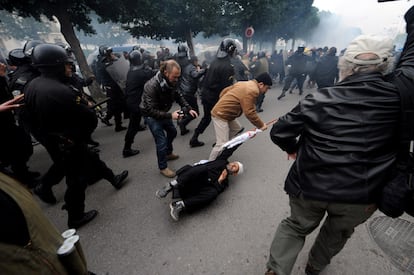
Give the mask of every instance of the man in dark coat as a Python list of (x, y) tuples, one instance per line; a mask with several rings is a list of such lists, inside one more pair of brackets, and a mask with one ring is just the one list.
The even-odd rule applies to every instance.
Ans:
[[(52, 184), (57, 184), (64, 175), (66, 179), (67, 189), (65, 195), (65, 208), (68, 212), (68, 226), (76, 228), (82, 226), (96, 217), (98, 211), (92, 210), (84, 213), (85, 189), (91, 177), (89, 169), (92, 164), (94, 170), (104, 171), (108, 175), (98, 175), (111, 181), (112, 185), (117, 189), (121, 188), (128, 174), (126, 170), (119, 176), (115, 176), (109, 168), (100, 160), (98, 155), (88, 150), (87, 142), (97, 123), (96, 115), (88, 106), (82, 103), (80, 97), (66, 84), (72, 74), (72, 67), (73, 61), (68, 56), (65, 50), (59, 46), (51, 44), (43, 44), (35, 47), (32, 57), (34, 63), (42, 74), (30, 82), (25, 88), (25, 108), (30, 119), (28, 123), (32, 132), (39, 141), (47, 150), (54, 162), (50, 170), (54, 173), (47, 172), (49, 180), (42, 178), (42, 183), (35, 192), (41, 199), (54, 204), (56, 201), (51, 190)], [(102, 167), (107, 169), (100, 170)]]
[(304, 53), (305, 47), (306, 46), (300, 45), (295, 53), (287, 59), (286, 64), (289, 68), (287, 77), (285, 79), (285, 83), (281, 95), (277, 98), (279, 100), (284, 97), (286, 93), (289, 89), (294, 79), (296, 79), (299, 90), (299, 94), (302, 95), (303, 93), (303, 84), (306, 78), (306, 65), (309, 60), (310, 62), (310, 57)]
[[(0, 160), (2, 169), (6, 169), (9, 165), (12, 173), (11, 176), (19, 180), (27, 186), (31, 188), (37, 184), (35, 178), (41, 174), (39, 174), (28, 170), (27, 162), (33, 153), (32, 143), (29, 135), (25, 132), (23, 128), (18, 126), (16, 123), (13, 111), (0, 112), (0, 122), (2, 133), (0, 136)], [(0, 62), (0, 103), (3, 103), (14, 98), (8, 87), (6, 76), (6, 65)]]
[(140, 107), (141, 99), (145, 83), (155, 75), (155, 72), (149, 67), (142, 64), (142, 55), (139, 50), (134, 50), (129, 54), (129, 58), (131, 67), (127, 75), (126, 84), (126, 100), (127, 108), (129, 112), (130, 116), (128, 128), (125, 137), (125, 142), (122, 154), (126, 158), (138, 154), (139, 150), (130, 148), (134, 142), (134, 138), (138, 131), (145, 129), (141, 124), (141, 119), (142, 117)]
[(156, 195), (159, 199), (166, 197), (168, 193), (174, 190), (174, 200), (170, 205), (171, 210), (170, 215), (176, 221), (178, 221), (181, 210), (192, 211), (202, 208), (216, 199), (218, 195), (224, 191), (228, 186), (228, 179), (229, 175), (239, 175), (243, 173), (243, 166), (239, 161), (229, 162), (228, 159), (240, 144), (229, 149), (226, 149), (213, 161), (202, 162), (193, 166), (187, 165), (177, 171), (178, 178), (170, 182), (163, 188), (157, 190)]
[(237, 50), (236, 42), (230, 38), (226, 38), (221, 43), (216, 55), (216, 57), (210, 65), (203, 81), (203, 86), (201, 96), (203, 107), (203, 116), (194, 132), (194, 134), (190, 141), (190, 147), (196, 147), (203, 146), (205, 143), (198, 140), (199, 135), (202, 134), (211, 122), (211, 111), (218, 100), (221, 91), (225, 88), (233, 84), (234, 80), (234, 68), (231, 61), (231, 58)]
[(307, 95), (292, 111), (280, 118), (271, 131), (271, 140), (295, 160), (285, 181), (285, 190), (289, 196), (291, 215), (280, 223), (271, 246), (267, 274), (290, 274), (307, 235), (317, 228), (326, 215), (326, 218), (309, 254), (308, 262), (305, 270), (306, 274), (319, 274), (343, 248), (357, 226), (365, 222), (377, 209), (376, 204), (383, 188), (396, 174), (397, 163), (399, 152), (399, 129), (401, 109), (400, 94), (397, 86), (398, 80), (406, 80), (414, 90), (412, 78), (414, 71), (414, 6), (405, 15), (408, 35), (401, 57), (393, 74), (388, 74), (393, 64), (392, 57), (393, 41), (389, 39), (364, 35), (358, 37), (351, 42), (339, 62), (340, 74), (339, 81), (335, 86), (319, 89), (316, 93)]
[[(179, 89), (188, 103), (189, 103), (193, 110), (199, 113), (199, 108), (198, 106), (196, 93), (198, 88), (199, 79), (205, 74), (206, 70), (199, 67), (198, 63), (198, 59), (196, 56), (192, 56), (189, 63), (184, 67), (182, 67), (182, 74), (179, 83)], [(190, 131), (185, 127), (195, 118), (190, 115), (189, 116), (185, 116), (180, 120), (179, 120), (178, 124), (180, 128), (181, 136), (186, 134)]]
[(331, 47), (328, 51), (326, 55), (322, 57), (320, 61), (317, 64), (314, 73), (314, 78), (319, 88), (321, 88), (333, 86), (338, 79), (338, 72), (339, 74), (338, 65), (338, 58), (336, 55), (337, 50), (335, 47)]
[(103, 87), (109, 100), (107, 104), (107, 115), (105, 119), (107, 122), (114, 116), (115, 124), (115, 131), (118, 132), (128, 129), (122, 125), (122, 113), (126, 113), (126, 108), (125, 97), (124, 93), (121, 88), (118, 84), (111, 76), (108, 72), (106, 68), (112, 65), (113, 62), (116, 62), (116, 57), (113, 53), (111, 47), (101, 46), (99, 49), (99, 53), (97, 65), (97, 69), (99, 78), (102, 82)]

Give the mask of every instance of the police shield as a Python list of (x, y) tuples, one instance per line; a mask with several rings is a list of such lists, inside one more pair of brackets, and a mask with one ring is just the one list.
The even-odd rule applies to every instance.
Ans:
[(106, 66), (106, 70), (114, 81), (116, 82), (123, 91), (125, 91), (127, 74), (130, 66), (129, 61), (125, 59), (124, 55), (120, 55), (117, 59), (114, 60)]

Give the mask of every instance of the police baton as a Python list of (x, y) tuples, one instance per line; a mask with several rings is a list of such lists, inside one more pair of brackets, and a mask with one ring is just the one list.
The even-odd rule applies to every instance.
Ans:
[(96, 109), (94, 108), (98, 107), (107, 102), (111, 99), (109, 97), (105, 99), (104, 100), (97, 103), (89, 107), (92, 109)]

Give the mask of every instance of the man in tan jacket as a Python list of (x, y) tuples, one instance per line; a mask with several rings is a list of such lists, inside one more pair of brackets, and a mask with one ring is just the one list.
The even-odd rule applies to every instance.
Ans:
[(262, 130), (268, 129), (266, 125), (257, 114), (256, 109), (256, 101), (260, 94), (265, 94), (272, 84), (271, 76), (267, 73), (259, 74), (255, 79), (248, 81), (241, 81), (222, 90), (219, 100), (215, 105), (211, 112), (213, 122), (216, 135), (216, 143), (210, 154), (209, 160), (215, 160), (221, 150), (222, 145), (235, 136), (235, 135), (243, 129), (237, 119), (243, 113), (254, 126)]

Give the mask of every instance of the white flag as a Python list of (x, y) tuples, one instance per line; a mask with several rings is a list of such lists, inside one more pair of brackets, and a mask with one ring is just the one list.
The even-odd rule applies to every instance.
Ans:
[(249, 139), (253, 138), (257, 133), (262, 132), (262, 130), (258, 129), (254, 130), (251, 130), (237, 136), (232, 139), (224, 144), (223, 143), (222, 149), (227, 148), (232, 148), (237, 145), (243, 143)]

